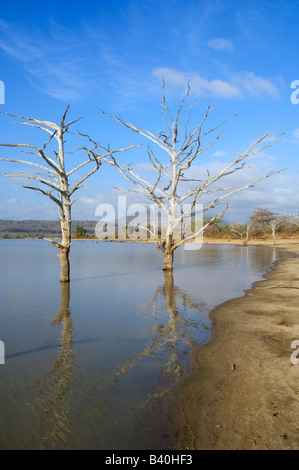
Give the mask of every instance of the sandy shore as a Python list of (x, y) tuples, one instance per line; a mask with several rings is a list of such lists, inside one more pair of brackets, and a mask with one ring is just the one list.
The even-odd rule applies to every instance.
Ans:
[(172, 449), (225, 450), (274, 450), (299, 449), (299, 365), (293, 364), (290, 356), (294, 352), (299, 359), (299, 346), (292, 350), (291, 343), (295, 340), (299, 340), (299, 247), (298, 240), (292, 241), (279, 241), (276, 248), (281, 255), (280, 259), (266, 275), (265, 280), (257, 282), (244, 296), (224, 303), (211, 312), (213, 335), (211, 341), (194, 350), (192, 357), (193, 368), (191, 374), (176, 387), (171, 398), (172, 418), (175, 437), (171, 445)]

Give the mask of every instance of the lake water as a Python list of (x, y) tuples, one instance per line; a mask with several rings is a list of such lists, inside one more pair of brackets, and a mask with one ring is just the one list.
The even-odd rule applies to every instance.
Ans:
[(261, 278), (273, 260), (272, 248), (205, 245), (199, 251), (187, 251), (182, 247), (176, 251), (173, 278), (162, 273), (162, 255), (153, 244), (119, 243), (92, 241), (74, 241), (71, 251), (71, 286), (59, 284), (60, 271), (56, 248), (43, 240), (0, 240), (1, 283), (0, 339), (5, 345), (5, 364), (0, 364), (0, 449), (160, 449), (169, 432), (162, 410), (170, 387), (188, 372), (190, 349), (210, 339), (209, 310), (226, 300), (243, 295), (244, 291)]

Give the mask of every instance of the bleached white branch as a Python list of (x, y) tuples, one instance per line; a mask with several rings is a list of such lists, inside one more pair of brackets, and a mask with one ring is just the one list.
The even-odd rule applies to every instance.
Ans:
[[(4, 161), (16, 163), (20, 163), (27, 164), (33, 166), (38, 167), (46, 171), (49, 171), (55, 173), (53, 170), (36, 163), (19, 159), (18, 159), (0, 158), (1, 161)], [(2, 145), (1, 143), (0, 146)]]

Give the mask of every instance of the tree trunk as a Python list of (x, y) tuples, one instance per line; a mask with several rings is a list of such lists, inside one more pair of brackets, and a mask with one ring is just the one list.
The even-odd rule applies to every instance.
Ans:
[(171, 250), (166, 250), (164, 254), (164, 260), (163, 267), (163, 271), (170, 270), (170, 271), (173, 270), (173, 251)]
[(276, 233), (274, 225), (272, 228), (272, 235), (273, 241), (273, 245), (276, 245)]
[(168, 235), (168, 236), (165, 247), (164, 256), (163, 271), (167, 271), (168, 270), (172, 271), (173, 269), (173, 263), (174, 253), (172, 247), (173, 243), (173, 239), (172, 235)]
[[(61, 245), (59, 247), (60, 254), (59, 255), (61, 267), (61, 273), (60, 282), (70, 282), (70, 266), (69, 255), (71, 244), (71, 204), (69, 192), (69, 188), (67, 176), (60, 179), (60, 188), (63, 194), (61, 199), (62, 203), (62, 206), (60, 210), (60, 221), (62, 237)], [(60, 163), (64, 173), (65, 173), (64, 159), (64, 155), (63, 142), (59, 142), (59, 151)]]
[(63, 282), (69, 282), (70, 280), (70, 264), (69, 257), (70, 247), (62, 246), (59, 249), (60, 253), (59, 255), (61, 267), (61, 274), (60, 281)]

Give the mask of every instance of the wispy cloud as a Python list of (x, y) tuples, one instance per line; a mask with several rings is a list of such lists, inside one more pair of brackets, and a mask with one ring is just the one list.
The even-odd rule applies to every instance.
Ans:
[(253, 72), (242, 71), (231, 76), (232, 82), (246, 94), (256, 98), (260, 98), (267, 95), (273, 98), (278, 99), (280, 95), (277, 87), (270, 79), (255, 75)]
[(13, 59), (19, 62), (27, 74), (28, 79), (34, 87), (47, 94), (58, 99), (66, 102), (76, 100), (80, 100), (84, 98), (90, 89), (95, 84), (95, 80), (88, 68), (84, 66), (84, 55), (78, 53), (84, 46), (81, 39), (74, 38), (72, 33), (65, 31), (60, 35), (55, 33), (55, 28), (44, 33), (39, 32), (35, 32), (31, 34), (0, 20), (0, 31), (1, 35), (0, 44), (0, 48), (5, 52)]
[(219, 150), (219, 151), (214, 152), (212, 155), (212, 157), (225, 157), (229, 155), (230, 154), (226, 151)]
[(209, 47), (215, 50), (233, 52), (234, 48), (233, 43), (231, 40), (222, 38), (215, 38), (208, 41), (208, 43)]
[(229, 98), (242, 97), (243, 95), (240, 89), (236, 85), (232, 84), (227, 81), (219, 79), (208, 80), (195, 73), (189, 75), (173, 69), (165, 68), (157, 68), (153, 70), (153, 76), (160, 78), (163, 76), (168, 85), (179, 87), (186, 87), (186, 83), (190, 81), (192, 92), (198, 95), (211, 94), (218, 97)]
[(299, 128), (298, 128), (294, 130), (293, 133), (293, 137), (294, 137), (299, 140)]
[(264, 78), (260, 76), (256, 76), (253, 72), (241, 72), (231, 75), (230, 80), (216, 79), (209, 80), (196, 73), (187, 74), (171, 68), (161, 67), (153, 70), (153, 76), (159, 78), (164, 77), (168, 84), (177, 87), (186, 87), (186, 84), (189, 80), (193, 93), (199, 96), (206, 94), (211, 94), (214, 96), (222, 98), (243, 98), (247, 96), (257, 98), (261, 98), (266, 95), (276, 99), (279, 98), (279, 91), (275, 84), (269, 79)]

